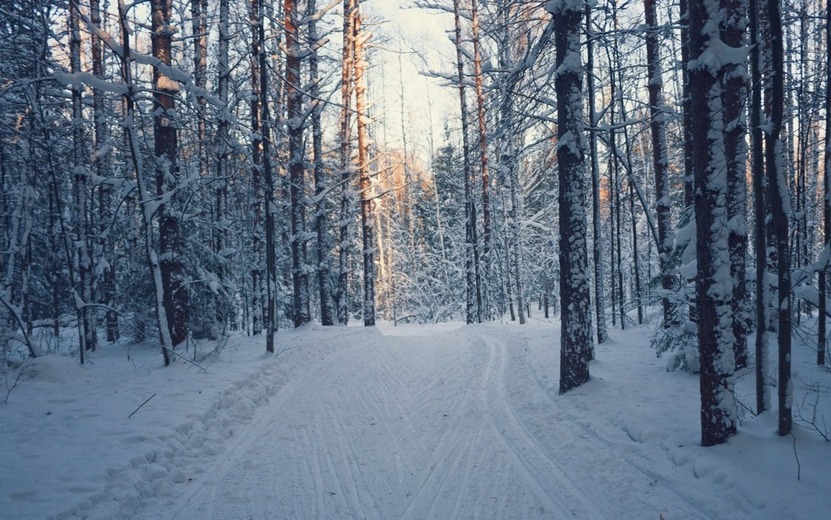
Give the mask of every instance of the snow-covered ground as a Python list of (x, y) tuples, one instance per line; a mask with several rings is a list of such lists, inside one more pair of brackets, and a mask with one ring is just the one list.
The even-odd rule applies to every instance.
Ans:
[[(666, 370), (649, 346), (651, 327), (612, 331), (612, 340), (598, 347), (590, 383), (564, 396), (557, 395), (559, 367), (558, 325), (536, 322), (522, 327), (509, 324), (326, 328), (313, 326), (277, 334), (278, 355), (265, 355), (263, 338), (232, 337), (224, 348), (195, 364), (181, 360), (165, 369), (155, 347), (104, 346), (82, 367), (69, 357), (45, 356), (31, 363), (0, 409), (0, 518), (268, 519), (576, 518), (581, 519), (826, 518), (831, 507), (831, 444), (798, 420), (793, 437), (777, 437), (774, 415), (746, 416), (738, 434), (726, 446), (699, 447), (698, 378)], [(798, 346), (795, 356), (797, 412), (814, 422), (825, 435), (831, 433), (831, 372), (812, 364), (813, 350)], [(738, 395), (752, 409), (752, 372), (741, 377)], [(202, 344), (196, 357), (201, 360), (214, 346)]]

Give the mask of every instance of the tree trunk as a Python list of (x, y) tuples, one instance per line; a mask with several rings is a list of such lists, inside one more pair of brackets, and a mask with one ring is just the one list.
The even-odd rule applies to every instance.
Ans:
[(648, 82), (653, 171), (654, 175), (659, 256), (661, 285), (663, 293), (661, 300), (663, 311), (663, 328), (674, 328), (678, 327), (677, 304), (674, 300), (677, 290), (677, 275), (671, 258), (674, 241), (674, 234), (672, 225), (671, 200), (669, 187), (666, 133), (666, 123), (669, 113), (663, 99), (663, 86), (659, 34), (656, 12), (655, 0), (643, 0), (647, 27), (646, 41)]
[(336, 306), (338, 321), (341, 325), (346, 325), (348, 321), (348, 286), (349, 240), (349, 223), (352, 219), (352, 209), (355, 199), (351, 179), (352, 175), (351, 166), (351, 149), (350, 145), (351, 137), (350, 112), (354, 69), (353, 48), (353, 32), (352, 27), (354, 20), (356, 5), (356, 0), (344, 0), (343, 7), (344, 11), (341, 86), (340, 147), (341, 186), (342, 186), (339, 231), (339, 264), (338, 283), (336, 295)]
[[(750, 303), (746, 282), (747, 228), (747, 200), (746, 177), (747, 150), (746, 137), (747, 133), (746, 116), (747, 80), (746, 65), (726, 65), (724, 91), (725, 149), (727, 180), (727, 210), (730, 227), (728, 242), (733, 283), (733, 292), (731, 304), (733, 317), (734, 351), (736, 368), (746, 367), (748, 362), (747, 347), (747, 337), (751, 320), (749, 307)], [(747, 0), (728, 0), (725, 5), (723, 42), (732, 47), (741, 48), (745, 46), (745, 33), (747, 29)]]
[(727, 189), (724, 174), (724, 148), (721, 82), (725, 71), (721, 64), (704, 66), (710, 47), (718, 37), (719, 5), (714, 2), (691, 2), (689, 14), (690, 26), (690, 84), (694, 162), (697, 272), (696, 285), (699, 317), (698, 326), (699, 349), (701, 360), (700, 385), (702, 446), (709, 446), (726, 442), (728, 438), (736, 433), (736, 406), (733, 391), (733, 372), (735, 365), (733, 353), (732, 311), (730, 304), (732, 290), (729, 275), (730, 262), (727, 244), (728, 239), (725, 201)]
[(151, 198), (144, 179), (143, 157), (139, 145), (138, 137), (134, 124), (135, 108), (137, 89), (132, 80), (130, 54), (131, 50), (129, 36), (132, 32), (128, 24), (127, 4), (119, 4), (119, 20), (122, 37), (122, 45), (124, 49), (121, 66), (124, 82), (126, 86), (124, 127), (132, 165), (134, 169), (145, 238), (145, 256), (153, 281), (155, 300), (155, 307), (161, 347), (165, 367), (170, 364), (170, 354), (173, 350), (173, 343), (165, 306), (164, 287), (161, 265), (154, 244), (153, 218), (154, 214), (150, 204)]
[(265, 312), (266, 324), (266, 352), (274, 352), (274, 337), (277, 327), (276, 304), (276, 266), (274, 204), (274, 195), (275, 187), (271, 162), (270, 109), (269, 102), (267, 68), (267, 54), (265, 46), (265, 23), (264, 0), (260, 0), (258, 25), (260, 85), (260, 117), (262, 128), (262, 166), (265, 182), (263, 203), (265, 214), (266, 279), (266, 308)]
[(287, 107), (288, 160), (291, 221), (291, 247), (293, 294), (294, 326), (298, 327), (310, 322), (309, 282), (306, 267), (307, 244), (305, 214), (305, 177), (303, 145), (303, 114), (300, 69), (301, 63), (300, 56), (299, 37), (297, 25), (297, 8), (295, 0), (284, 0), (284, 18), (286, 54), (286, 85)]
[(585, 143), (583, 121), (581, 48), (580, 43), (580, 24), (582, 17), (582, 4), (571, 2), (552, 2), (547, 5), (553, 16), (555, 27), (556, 66), (555, 87), (557, 98), (558, 135), (557, 152), (559, 186), (560, 238), (561, 349), (560, 394), (565, 393), (589, 380), (589, 363), (592, 347), (590, 292), (588, 273), (586, 201)]
[(373, 224), (374, 203), (372, 197), (372, 187), (370, 178), (368, 126), (368, 118), (365, 101), (366, 91), (366, 63), (363, 56), (366, 33), (362, 32), (362, 16), (360, 5), (360, 0), (358, 0), (352, 29), (353, 39), (353, 54), (355, 62), (355, 107), (357, 122), (359, 185), (361, 208), (363, 251), (364, 295), (363, 302), (364, 326), (375, 326), (375, 250)]
[[(162, 277), (165, 306), (171, 339), (174, 346), (184, 341), (187, 336), (188, 308), (188, 291), (184, 284), (184, 269), (181, 256), (182, 240), (179, 218), (173, 210), (171, 201), (159, 205), (159, 259)], [(178, 173), (177, 160), (178, 147), (174, 97), (179, 88), (178, 83), (164, 74), (158, 67), (154, 67), (153, 75), (154, 127), (154, 151), (156, 166), (156, 194), (160, 197), (174, 193)], [(172, 60), (172, 36), (175, 30), (171, 23), (172, 0), (151, 0), (151, 39), (153, 56), (166, 66), (170, 67)]]
[[(78, 321), (80, 348), (80, 362), (84, 363), (84, 350), (94, 350), (96, 335), (95, 331), (93, 299), (93, 264), (91, 250), (89, 223), (89, 199), (88, 172), (85, 162), (82, 104), (82, 89), (80, 84), (72, 85), (72, 107), (73, 173), (74, 197), (75, 201), (74, 216), (74, 256), (67, 260), (75, 264), (78, 277), (77, 284), (73, 282), (73, 293)], [(80, 11), (78, 0), (71, 0), (69, 5), (70, 39), (70, 66), (73, 73), (81, 73), (81, 50)]]
[(789, 198), (782, 168), (782, 143), (780, 137), (783, 118), (784, 94), (784, 64), (781, 18), (779, 0), (768, 0), (768, 13), (771, 36), (770, 42), (772, 59), (770, 84), (771, 94), (771, 110), (765, 144), (766, 175), (768, 184), (771, 218), (775, 233), (777, 257), (778, 299), (776, 306), (778, 317), (778, 346), (779, 368), (777, 387), (779, 411), (778, 424), (778, 433), (783, 436), (789, 434), (792, 426), (791, 393), (791, 317), (790, 304), (791, 288), (790, 265), (789, 216), (790, 211)]
[[(603, 255), (602, 224), (600, 212), (600, 174), (598, 161), (597, 138), (596, 128), (598, 119), (595, 109), (594, 56), (594, 48), (592, 40), (594, 33), (592, 26), (591, 5), (587, 3), (585, 9), (587, 40), (587, 61), (586, 66), (590, 129), (589, 134), (589, 145), (593, 208), (592, 220), (593, 224), (593, 246), (595, 307), (597, 340), (599, 344), (605, 342), (608, 336), (606, 326), (605, 308), (606, 304), (605, 289), (605, 275), (603, 267)], [(548, 316), (548, 309), (546, 304), (546, 319)]]
[(309, 57), (309, 91), (313, 106), (311, 114), (312, 126), (313, 176), (314, 174), (316, 208), (315, 215), (315, 230), (317, 237), (317, 269), (321, 323), (325, 326), (330, 326), (334, 324), (332, 309), (332, 299), (330, 281), (331, 274), (330, 255), (332, 247), (330, 242), (325, 195), (326, 188), (325, 167), (323, 152), (323, 138), (321, 120), (322, 104), (320, 98), (320, 81), (317, 48), (320, 42), (317, 30), (317, 22), (314, 16), (316, 12), (316, 0), (308, 0), (307, 16), (311, 19), (309, 23), (309, 47), (314, 50)]
[[(471, 0), (472, 34), (474, 53), (474, 77), (477, 107), (477, 115), (479, 135), (479, 147), (482, 188), (482, 239), (481, 258), (483, 262), (482, 271), (484, 279), (488, 281), (492, 279), (491, 243), (492, 237), (490, 210), (490, 181), (488, 165), (487, 136), (485, 109), (485, 100), (483, 86), (482, 63), (478, 6), (478, 0)], [(490, 291), (487, 283), (478, 283), (478, 287), (481, 292), (481, 301), (480, 320), (483, 314), (486, 319), (490, 319)]]
[[(226, 217), (229, 170), (230, 140), (229, 88), (230, 78), (229, 55), (230, 38), (229, 23), (229, 0), (219, 0), (219, 17), (218, 30), (219, 34), (217, 91), (220, 104), (220, 108), (217, 123), (215, 150), (216, 175), (218, 183), (214, 193), (215, 201), (215, 214), (220, 226), (215, 230), (214, 251), (221, 261), (219, 275), (221, 281), (225, 281), (229, 275), (226, 266), (227, 256), (225, 252), (228, 231), (227, 226), (224, 222)], [(236, 329), (236, 320), (233, 313), (218, 309), (218, 314), (225, 322), (230, 321), (232, 329)]]
[[(120, 337), (118, 313), (114, 310), (116, 290), (116, 263), (115, 234), (111, 229), (113, 214), (111, 207), (112, 189), (110, 184), (103, 182), (99, 186), (98, 209), (98, 246), (101, 254), (105, 259), (103, 270), (100, 276), (100, 300), (107, 308), (105, 317), (107, 341), (111, 343), (117, 341)], [(110, 178), (110, 153), (105, 151), (109, 146), (110, 135), (106, 121), (106, 97), (100, 89), (93, 89), (93, 105), (95, 156), (95, 167), (97, 176), (101, 179)], [(98, 34), (92, 33), (91, 38), (91, 54), (93, 74), (98, 80), (104, 80), (105, 75), (102, 42)], [(97, 29), (102, 27), (100, 0), (90, 0), (90, 21)]]
[(259, 60), (261, 45), (258, 27), (261, 19), (261, 0), (250, 0), (249, 22), (251, 27), (251, 51), (250, 60), (252, 93), (250, 97), (249, 106), (251, 121), (251, 184), (253, 207), (252, 240), (253, 262), (251, 273), (251, 293), (252, 301), (251, 312), (252, 332), (255, 336), (262, 332), (264, 311), (263, 306), (262, 265), (263, 265), (262, 236), (264, 228), (261, 189), (262, 150), (263, 142), (261, 131), (261, 109), (260, 104), (263, 98), (261, 91), (261, 75), (266, 73), (261, 69)]
[[(831, 250), (831, 66), (827, 66), (826, 70), (827, 74), (825, 89), (825, 148), (823, 182), (823, 234), (824, 254), (828, 255)], [(827, 328), (827, 308), (828, 286), (827, 275), (830, 262), (826, 259), (821, 265), (818, 282), (819, 288), (819, 314), (817, 350), (817, 365), (824, 365), (826, 358)], [(831, 9), (826, 9), (826, 64), (831, 64)]]
[(466, 324), (481, 322), (481, 294), (479, 286), (479, 269), (475, 245), (476, 227), (475, 209), (472, 199), (471, 176), (472, 165), (471, 165), (465, 83), (460, 14), (460, 0), (453, 0), (457, 75), (457, 87), (459, 92), (462, 138), (465, 214), (465, 238)]

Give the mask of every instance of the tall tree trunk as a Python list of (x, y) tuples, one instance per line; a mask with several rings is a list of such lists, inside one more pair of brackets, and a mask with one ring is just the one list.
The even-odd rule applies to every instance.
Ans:
[(353, 46), (352, 42), (353, 36), (352, 26), (354, 22), (356, 0), (344, 0), (343, 7), (344, 11), (341, 86), (340, 147), (341, 188), (342, 186), (339, 229), (339, 262), (338, 283), (336, 295), (336, 306), (338, 321), (341, 325), (346, 325), (348, 321), (348, 303), (349, 243), (349, 223), (352, 219), (352, 208), (355, 201), (352, 183), (350, 112), (354, 71)]
[(663, 311), (663, 328), (674, 328), (678, 326), (677, 303), (674, 299), (677, 291), (677, 276), (671, 256), (673, 251), (674, 235), (672, 224), (671, 199), (669, 188), (666, 131), (666, 123), (669, 113), (663, 98), (663, 84), (659, 36), (655, 0), (644, 0), (645, 19), (647, 27), (646, 44), (652, 154), (652, 163), (654, 176), (660, 271), (661, 285), (663, 293), (661, 300)]
[[(116, 289), (116, 265), (115, 234), (112, 229), (113, 212), (111, 208), (112, 186), (104, 181), (99, 187), (98, 208), (99, 225), (98, 230), (98, 247), (105, 260), (100, 278), (100, 301), (107, 307), (105, 318), (107, 341), (113, 343), (120, 337), (118, 313), (114, 310)], [(101, 179), (110, 178), (110, 153), (108, 152), (110, 136), (106, 120), (106, 97), (100, 89), (93, 89), (93, 103), (95, 158), (96, 175)], [(93, 74), (98, 80), (105, 80), (105, 75), (102, 42), (99, 35), (94, 32), (91, 36), (91, 54)], [(94, 27), (101, 29), (102, 20), (99, 0), (90, 0), (90, 21)]]
[(564, 393), (588, 381), (592, 341), (590, 297), (587, 245), (588, 234), (585, 207), (586, 190), (585, 147), (583, 120), (581, 47), (580, 42), (580, 27), (582, 16), (582, 4), (573, 2), (550, 2), (547, 7), (552, 13), (555, 26), (556, 67), (555, 86), (557, 97), (558, 135), (557, 151), (559, 186), (560, 236), (561, 350), (560, 393)]
[[(76, 263), (76, 271), (78, 275), (77, 285), (73, 283), (74, 300), (79, 320), (78, 326), (81, 351), (86, 350), (94, 350), (96, 341), (93, 300), (93, 263), (91, 249), (89, 223), (89, 189), (88, 180), (89, 174), (85, 162), (82, 104), (82, 93), (81, 84), (72, 85), (72, 108), (73, 171), (74, 197), (75, 201), (74, 216), (74, 256), (69, 261)], [(81, 53), (80, 8), (78, 0), (70, 0), (70, 66), (73, 73), (81, 73)], [(84, 362), (84, 356), (81, 352), (79, 361)]]
[(174, 347), (165, 307), (164, 286), (161, 264), (154, 242), (153, 220), (154, 212), (151, 206), (151, 196), (145, 181), (144, 164), (135, 127), (135, 106), (138, 89), (133, 83), (131, 68), (131, 49), (129, 36), (132, 32), (128, 20), (128, 5), (121, 3), (119, 7), (119, 20), (122, 38), (123, 53), (121, 57), (121, 68), (126, 88), (125, 99), (125, 113), (124, 126), (127, 144), (129, 145), (131, 162), (134, 170), (145, 239), (145, 256), (153, 281), (155, 300), (155, 307), (161, 347), (165, 366), (170, 365), (170, 354)]
[(760, 8), (758, 0), (749, 0), (749, 22), (752, 41), (750, 57), (752, 79), (751, 100), (751, 166), (754, 201), (755, 220), (754, 225), (754, 249), (756, 258), (755, 271), (755, 317), (756, 327), (755, 354), (756, 410), (758, 414), (770, 408), (769, 386), (766, 381), (768, 361), (767, 338), (769, 287), (766, 275), (767, 261), (766, 228), (767, 209), (765, 191), (763, 141), (763, 133), (761, 125), (762, 97), (762, 88), (761, 79), (762, 61), (761, 48), (762, 42), (759, 22)]
[(827, 275), (829, 267), (829, 261), (827, 256), (831, 251), (831, 9), (826, 8), (826, 71), (827, 75), (825, 89), (825, 146), (823, 180), (823, 254), (825, 259), (821, 265), (818, 282), (819, 288), (819, 314), (817, 350), (817, 365), (824, 365), (826, 360), (827, 326), (827, 310), (828, 284)]
[(284, 0), (284, 22), (286, 41), (286, 78), (288, 153), (289, 185), (291, 219), (291, 246), (294, 324), (296, 328), (310, 322), (309, 280), (306, 268), (307, 244), (305, 214), (305, 177), (303, 145), (303, 127), (304, 127), (300, 70), (301, 64), (299, 38), (297, 23), (297, 8), (295, 0)]
[[(207, 0), (191, 0), (191, 8), (193, 40), (194, 85), (204, 93), (207, 83), (207, 51), (208, 39), (207, 12), (208, 4)], [(206, 119), (207, 99), (201, 91), (196, 97), (197, 151), (198, 170), (201, 176), (208, 176), (208, 163), (206, 141)]]
[[(690, 0), (679, 0), (681, 45), (682, 91), (683, 127), (684, 179), (684, 212), (688, 219), (694, 218), (694, 203), (693, 144), (692, 132), (693, 118), (691, 101), (689, 64), (691, 60), (689, 20), (689, 8)], [(697, 324), (698, 318), (695, 296), (688, 300), (688, 321)], [(694, 287), (695, 281), (682, 278), (680, 282)], [(689, 222), (685, 218), (682, 222)]]
[[(217, 90), (220, 106), (217, 124), (214, 159), (216, 166), (217, 185), (214, 195), (215, 216), (220, 224), (219, 228), (215, 230), (214, 251), (222, 261), (219, 273), (220, 280), (225, 281), (228, 271), (224, 262), (226, 261), (227, 226), (224, 222), (227, 209), (227, 192), (229, 172), (230, 140), (229, 87), (230, 79), (229, 54), (230, 39), (229, 20), (229, 0), (219, 0), (219, 20), (218, 27), (219, 39), (217, 64), (218, 68)], [(236, 320), (232, 313), (218, 310), (218, 314), (225, 322), (230, 321), (232, 329), (236, 329)]]
[(362, 31), (362, 14), (359, 0), (357, 0), (352, 30), (353, 38), (353, 55), (355, 62), (355, 108), (357, 123), (359, 186), (361, 206), (364, 288), (363, 304), (364, 326), (375, 326), (375, 267), (374, 220), (373, 216), (374, 206), (370, 176), (368, 126), (368, 118), (365, 101), (367, 84), (366, 75), (366, 63), (364, 59), (364, 46), (367, 34)]
[(264, 0), (259, 0), (259, 16), (258, 23), (260, 86), (260, 104), (262, 132), (262, 166), (265, 182), (263, 203), (265, 214), (266, 279), (266, 308), (265, 312), (266, 324), (266, 352), (274, 352), (274, 337), (277, 327), (276, 304), (276, 289), (277, 279), (276, 274), (274, 204), (274, 195), (275, 187), (271, 162), (270, 108), (269, 103), (267, 68), (267, 54), (266, 49)]
[(586, 66), (590, 129), (589, 134), (589, 145), (593, 207), (592, 221), (593, 225), (593, 243), (595, 310), (596, 316), (596, 331), (598, 344), (603, 343), (608, 337), (606, 325), (605, 307), (606, 303), (605, 290), (605, 275), (603, 267), (603, 255), (602, 224), (600, 210), (600, 173), (598, 161), (597, 136), (596, 129), (598, 118), (596, 113), (594, 73), (594, 52), (593, 39), (594, 35), (591, 12), (592, 6), (587, 1), (585, 9), (587, 40), (587, 61)]
[(251, 288), (252, 306), (251, 310), (252, 332), (255, 336), (262, 332), (264, 311), (263, 306), (263, 292), (262, 272), (263, 258), (262, 234), (264, 230), (261, 181), (263, 141), (261, 131), (261, 109), (260, 104), (264, 97), (261, 91), (261, 77), (265, 72), (260, 66), (261, 43), (259, 33), (259, 23), (262, 18), (261, 11), (261, 0), (250, 0), (249, 22), (251, 29), (251, 46), (250, 61), (252, 94), (249, 103), (251, 122), (251, 183), (253, 207), (252, 240), (253, 260), (251, 275)]
[[(483, 88), (482, 59), (478, 7), (478, 0), (471, 0), (472, 34), (474, 53), (474, 79), (476, 96), (479, 137), (480, 170), (482, 186), (482, 239), (481, 258), (483, 262), (482, 271), (484, 279), (489, 281), (492, 277), (491, 244), (490, 189), (490, 179), (488, 165), (487, 136), (484, 90)], [(487, 282), (478, 284), (481, 295), (481, 302), (480, 319), (483, 312), (486, 319), (490, 319), (490, 293)]]
[[(173, 209), (171, 200), (158, 206), (160, 263), (167, 320), (174, 347), (187, 338), (188, 307), (188, 291), (184, 284), (184, 269), (181, 256), (182, 240), (179, 218)], [(154, 87), (153, 95), (154, 105), (154, 152), (156, 163), (156, 194), (160, 197), (170, 195), (176, 189), (178, 141), (175, 119), (175, 95), (179, 88), (178, 83), (164, 74), (158, 67), (154, 67), (153, 77)], [(170, 66), (172, 62), (172, 36), (175, 31), (171, 21), (172, 0), (151, 0), (151, 40), (153, 56), (166, 66)]]
[(690, 2), (690, 64), (690, 83), (694, 161), (697, 275), (696, 284), (699, 319), (698, 326), (699, 349), (701, 360), (700, 382), (702, 446), (708, 446), (723, 443), (736, 432), (736, 406), (733, 391), (733, 374), (734, 366), (731, 297), (732, 290), (729, 276), (730, 262), (727, 245), (726, 190), (721, 83), (724, 73), (723, 64), (705, 65), (709, 59), (710, 47), (718, 38), (719, 11), (717, 2)]
[(468, 120), (468, 111), (466, 101), (466, 96), (460, 10), (460, 0), (453, 0), (456, 56), (457, 78), (457, 86), (459, 93), (462, 137), (465, 213), (465, 239), (466, 323), (481, 322), (481, 297), (478, 258), (476, 251), (476, 228), (475, 207), (472, 199), (471, 176), (472, 165), (470, 155)]
[(778, 423), (778, 433), (783, 436), (790, 433), (792, 425), (791, 392), (791, 317), (790, 304), (791, 288), (790, 265), (789, 216), (790, 211), (789, 198), (782, 168), (782, 146), (780, 135), (783, 118), (784, 96), (784, 63), (781, 18), (779, 0), (768, 0), (768, 13), (771, 37), (771, 110), (765, 144), (766, 160), (766, 168), (772, 223), (775, 230), (778, 282), (778, 300), (776, 307), (778, 314), (778, 339), (779, 375), (777, 384), (779, 412)]
[(312, 130), (313, 172), (314, 177), (316, 209), (315, 214), (315, 229), (317, 241), (317, 270), (321, 323), (325, 326), (330, 326), (334, 324), (332, 309), (332, 300), (330, 280), (331, 274), (330, 256), (332, 247), (330, 240), (325, 199), (326, 183), (326, 176), (323, 152), (323, 137), (321, 121), (322, 104), (320, 98), (319, 62), (317, 48), (320, 42), (317, 29), (316, 10), (316, 0), (308, 0), (307, 15), (310, 19), (309, 26), (309, 46), (313, 51), (309, 57), (309, 90), (313, 105), (311, 113)]
[[(736, 368), (746, 367), (748, 362), (747, 347), (747, 337), (750, 324), (750, 302), (746, 282), (747, 226), (747, 199), (746, 176), (747, 150), (746, 138), (747, 132), (746, 115), (747, 81), (746, 64), (729, 64), (725, 67), (724, 106), (725, 134), (724, 138), (727, 173), (727, 210), (730, 227), (728, 240), (733, 288), (731, 304), (733, 317), (734, 351)], [(723, 42), (734, 48), (743, 48), (745, 44), (745, 33), (747, 29), (747, 0), (726, 0), (724, 10)]]

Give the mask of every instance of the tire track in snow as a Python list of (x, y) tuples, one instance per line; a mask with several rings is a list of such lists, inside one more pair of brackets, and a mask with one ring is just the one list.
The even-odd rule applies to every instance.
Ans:
[[(565, 448), (559, 443), (551, 442), (545, 443), (554, 458), (562, 461), (578, 470), (569, 473), (577, 486), (587, 490), (631, 488), (626, 506), (640, 512), (639, 517), (652, 518), (651, 511), (647, 514), (648, 507), (658, 504), (672, 504), (671, 510), (663, 512), (678, 518), (692, 519), (696, 518), (705, 519), (717, 517), (718, 513), (679, 488), (669, 477), (649, 468), (650, 461), (638, 451), (636, 445), (616, 442), (606, 438), (599, 432), (589, 427), (562, 402), (569, 397), (557, 398), (551, 396), (537, 379), (525, 356), (527, 341), (521, 333), (512, 339), (515, 354), (510, 360), (520, 365), (516, 372), (525, 374), (525, 378), (515, 378), (516, 384), (510, 388), (515, 392), (522, 392), (522, 403), (533, 403), (534, 409), (530, 416), (535, 420), (536, 432), (546, 428), (546, 439), (579, 439), (579, 445)], [(593, 502), (604, 503), (611, 516), (620, 509), (622, 504), (610, 504), (601, 493), (593, 492), (590, 498)], [(575, 468), (575, 462), (594, 467), (604, 467), (604, 471), (587, 474), (586, 467)], [(531, 438), (536, 438), (530, 426), (519, 419), (519, 414), (514, 410), (515, 416)], [(544, 409), (556, 410), (556, 419), (540, 424), (546, 416)], [(578, 458), (573, 455), (574, 449), (580, 451)], [(510, 395), (505, 401), (511, 403)]]
[(508, 449), (518, 467), (522, 469), (527, 483), (532, 486), (539, 495), (546, 498), (550, 511), (556, 511), (559, 518), (567, 516), (595, 519), (609, 518), (610, 511), (602, 511), (584, 495), (579, 486), (552, 461), (519, 419), (507, 395), (505, 377), (507, 366), (506, 344), (504, 340), (497, 340), (481, 334), (477, 339), (490, 348), (490, 357), (486, 379), (486, 398), (493, 430)]

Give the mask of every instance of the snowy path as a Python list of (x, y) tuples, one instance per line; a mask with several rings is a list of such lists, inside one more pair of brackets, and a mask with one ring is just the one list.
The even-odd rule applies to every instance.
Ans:
[(518, 335), (509, 337), (505, 328), (469, 327), (429, 337), (385, 336), (378, 332), (360, 335), (363, 342), (343, 349), (288, 381), (229, 440), (214, 457), (190, 462), (200, 467), (182, 468), (192, 478), (163, 501), (151, 503), (138, 511), (137, 518), (218, 519), (333, 518), (400, 519), (449, 518), (655, 518), (705, 518), (715, 516), (697, 499), (679, 492), (670, 479), (657, 477), (648, 470), (649, 463), (634, 453), (617, 453), (615, 443), (599, 437), (575, 416), (564, 413), (538, 382), (532, 369), (526, 342)]

